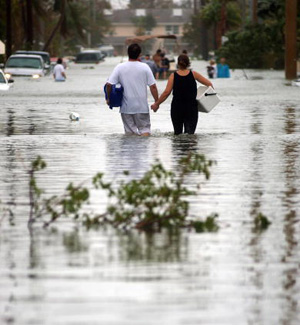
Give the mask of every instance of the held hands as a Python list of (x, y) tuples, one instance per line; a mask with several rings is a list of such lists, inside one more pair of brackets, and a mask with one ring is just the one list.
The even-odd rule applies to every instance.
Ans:
[(159, 109), (159, 105), (155, 103), (151, 105), (151, 109), (155, 112)]

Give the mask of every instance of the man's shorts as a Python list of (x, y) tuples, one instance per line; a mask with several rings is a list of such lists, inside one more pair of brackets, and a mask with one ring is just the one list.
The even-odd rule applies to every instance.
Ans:
[(150, 115), (151, 114), (147, 113), (127, 114), (121, 113), (122, 121), (123, 121), (124, 129), (126, 134), (135, 134), (140, 135), (146, 133), (150, 133), (151, 131)]

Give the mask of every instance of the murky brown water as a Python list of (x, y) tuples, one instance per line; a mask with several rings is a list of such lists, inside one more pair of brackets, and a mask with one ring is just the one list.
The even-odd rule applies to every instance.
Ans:
[[(10, 204), (14, 212), (15, 226), (10, 226), (8, 216), (0, 221), (0, 324), (70, 325), (95, 324), (115, 325), (248, 324), (288, 324), (295, 325), (300, 323), (300, 251), (299, 247), (300, 231), (299, 217), (300, 209), (300, 88), (287, 86), (282, 71), (247, 71), (248, 81), (242, 71), (234, 71), (231, 80), (215, 80), (215, 86), (223, 101), (209, 114), (201, 114), (196, 136), (173, 137), (169, 114), (170, 99), (152, 117), (153, 136), (149, 138), (125, 137), (117, 110), (110, 111), (104, 104), (103, 93), (98, 93), (118, 59), (110, 59), (92, 69), (82, 66), (70, 66), (67, 83), (54, 83), (50, 76), (36, 81), (18, 77), (9, 93), (0, 93), (0, 176), (0, 197), (2, 202)], [(176, 169), (177, 160), (189, 150), (196, 150), (217, 161), (210, 180), (202, 185), (200, 195), (191, 200), (191, 216), (205, 216), (213, 212), (218, 213), (220, 229), (217, 233), (197, 234), (184, 232), (174, 235), (163, 233), (150, 235), (134, 232), (130, 234), (79, 229), (69, 220), (60, 220), (53, 229), (43, 230), (37, 227), (30, 233), (27, 228), (28, 210), (28, 166), (37, 155), (41, 155), (48, 165), (47, 170), (39, 175), (39, 184), (50, 194), (60, 193), (70, 181), (80, 182), (103, 170), (109, 179), (119, 177), (124, 169), (129, 169), (134, 177), (140, 177), (158, 157), (167, 168)], [(253, 219), (261, 211), (273, 223), (264, 233), (253, 232)], [(106, 199), (104, 195), (94, 194), (91, 207), (98, 211), (105, 210)], [(70, 122), (69, 115), (73, 110), (81, 115), (80, 122)], [(193, 62), (194, 69), (204, 73), (205, 62)], [(165, 82), (158, 81), (160, 91), (164, 90)], [(190, 178), (191, 186), (197, 180)]]

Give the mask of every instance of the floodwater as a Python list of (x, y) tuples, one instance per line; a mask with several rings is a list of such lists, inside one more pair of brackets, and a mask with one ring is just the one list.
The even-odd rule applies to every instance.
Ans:
[[(165, 102), (157, 113), (151, 113), (153, 134), (150, 138), (124, 136), (118, 109), (111, 110), (105, 106), (102, 87), (119, 58), (112, 58), (96, 66), (72, 65), (67, 71), (68, 79), (66, 83), (56, 83), (48, 76), (38, 80), (17, 77), (10, 92), (0, 93), (0, 197), (2, 205), (9, 204), (14, 216), (1, 215), (0, 238), (0, 323), (24, 325), (154, 325), (191, 325), (202, 324), (239, 325), (276, 324), (293, 325), (300, 324), (300, 191), (300, 88), (289, 86), (285, 80), (283, 71), (233, 71), (231, 80), (215, 80), (214, 85), (222, 101), (210, 114), (201, 114), (195, 136), (173, 136), (169, 115), (170, 99)], [(27, 228), (28, 212), (28, 170), (31, 162), (39, 155), (47, 162), (47, 168), (38, 175), (38, 185), (46, 190), (46, 195), (60, 194), (69, 182), (79, 183), (102, 171), (109, 180), (118, 179), (124, 170), (130, 170), (133, 177), (139, 178), (157, 158), (169, 169), (176, 170), (178, 159), (190, 150), (195, 150), (218, 162), (211, 170), (211, 179), (207, 181), (200, 177), (189, 179), (191, 186), (201, 181), (199, 196), (191, 198), (190, 216), (204, 217), (212, 213), (218, 213), (219, 232), (198, 234), (191, 232), (146, 234), (137, 232), (119, 233), (112, 230), (87, 230), (66, 219), (59, 220), (52, 228), (45, 230), (37, 223), (30, 233)], [(93, 193), (89, 210), (104, 211), (107, 201), (105, 193)], [(273, 223), (263, 232), (254, 232), (254, 217), (261, 212)], [(205, 74), (205, 62), (193, 62), (193, 69)], [(80, 114), (80, 122), (70, 122), (69, 115), (72, 111)], [(160, 93), (164, 88), (166, 81), (158, 81)]]

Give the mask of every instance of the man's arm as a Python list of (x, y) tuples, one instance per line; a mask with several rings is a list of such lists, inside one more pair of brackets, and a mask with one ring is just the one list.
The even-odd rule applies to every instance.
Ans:
[(158, 100), (158, 92), (156, 84), (154, 84), (150, 86), (150, 90), (155, 102)]
[(164, 91), (161, 95), (158, 100), (157, 99), (153, 105), (151, 105), (151, 108), (155, 113), (158, 109), (160, 104), (166, 100), (172, 91), (174, 82), (174, 73), (172, 73), (169, 78), (168, 81), (167, 85)]

